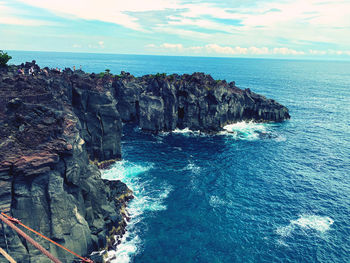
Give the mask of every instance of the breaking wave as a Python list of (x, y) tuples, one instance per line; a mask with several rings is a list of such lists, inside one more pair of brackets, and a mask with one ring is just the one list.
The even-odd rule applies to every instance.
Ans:
[(154, 211), (167, 210), (164, 201), (168, 196), (172, 189), (173, 188), (165, 183), (156, 189), (152, 185), (152, 179), (148, 180), (140, 180), (139, 176), (146, 176), (146, 174), (154, 165), (148, 163), (142, 164), (137, 164), (126, 161), (120, 161), (111, 167), (111, 169), (102, 171), (102, 176), (104, 179), (115, 180), (120, 180), (126, 184), (133, 191), (134, 199), (130, 201), (126, 209), (131, 219), (127, 226), (127, 230), (116, 250), (108, 251), (108, 261), (114, 263), (126, 263), (131, 261), (133, 255), (137, 254), (139, 248), (142, 243), (142, 241), (139, 235), (138, 223), (142, 222), (143, 214), (147, 211)]
[(311, 215), (300, 215), (298, 219), (294, 220), (291, 220), (289, 225), (277, 228), (276, 233), (281, 236), (283, 237), (287, 237), (292, 235), (294, 231), (298, 229), (307, 230), (311, 230), (316, 231), (320, 233), (323, 233), (329, 230), (331, 226), (334, 222), (334, 220), (329, 217), (325, 216)]
[(219, 135), (228, 135), (232, 136), (235, 140), (243, 140), (252, 141), (260, 139), (274, 139), (279, 142), (280, 141), (285, 141), (286, 138), (277, 134), (273, 131), (273, 127), (277, 124), (268, 123), (264, 123), (246, 122), (242, 121), (237, 123), (227, 125), (223, 127), (224, 131), (219, 132)]

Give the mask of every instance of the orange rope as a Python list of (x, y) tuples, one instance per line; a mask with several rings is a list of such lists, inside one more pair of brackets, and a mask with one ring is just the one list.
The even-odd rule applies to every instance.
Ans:
[(16, 263), (16, 261), (8, 254), (7, 254), (5, 250), (3, 250), (0, 246), (0, 253), (11, 263)]
[(28, 230), (36, 234), (54, 244), (65, 250), (70, 253), (79, 258), (83, 261), (82, 262), (90, 263), (94, 263), (95, 262), (88, 258), (85, 258), (79, 255), (67, 248), (45, 236), (29, 227), (25, 225), (19, 220), (11, 217), (2, 212), (0, 213), (8, 219), (22, 226)]
[(61, 261), (56, 258), (49, 252), (34, 240), (21, 230), (15, 226), (12, 222), (1, 214), (0, 217), (0, 219), (4, 222), (10, 227), (14, 230), (20, 235), (24, 238), (31, 244), (35, 247), (41, 252), (53, 261), (53, 262), (58, 263), (62, 263)]

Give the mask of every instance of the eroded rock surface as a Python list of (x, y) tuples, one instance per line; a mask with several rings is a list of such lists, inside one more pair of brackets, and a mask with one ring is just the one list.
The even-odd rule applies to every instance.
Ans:
[[(146, 131), (157, 132), (185, 128), (207, 132), (218, 132), (224, 125), (244, 120), (253, 120), (258, 122), (273, 121), (282, 121), (289, 118), (288, 109), (276, 102), (247, 90), (242, 90), (236, 87), (234, 82), (216, 81), (210, 76), (202, 73), (195, 73), (191, 75), (175, 75), (156, 74), (137, 78), (123, 72), (119, 76), (87, 74), (79, 70), (74, 72), (67, 68), (64, 72), (40, 68), (34, 63), (28, 63), (0, 70), (0, 208), (31, 227), (79, 254), (86, 256), (92, 251), (116, 245), (120, 237), (124, 234), (127, 216), (125, 209), (126, 202), (132, 198), (132, 194), (125, 184), (119, 181), (106, 181), (101, 179), (101, 175), (97, 166), (102, 167), (121, 158), (122, 121), (134, 123)], [(5, 226), (6, 239), (0, 230), (0, 246), (5, 249), (7, 240), (10, 254), (19, 262), (49, 262), (49, 260)], [(44, 240), (36, 239), (46, 248), (64, 262), (72, 262), (72, 256)], [(21, 74), (16, 70), (20, 67), (24, 68), (35, 67), (35, 76)]]
[(287, 108), (273, 100), (269, 99), (248, 90), (242, 90), (236, 87), (234, 82), (228, 83), (225, 81), (216, 81), (209, 75), (202, 73), (195, 73), (191, 75), (178, 75), (174, 74), (167, 77), (165, 74), (151, 75), (147, 75), (139, 78), (135, 78), (127, 74), (123, 74), (113, 82), (113, 90), (118, 103), (117, 106), (123, 120), (129, 122), (135, 122), (144, 130), (155, 132), (160, 131), (170, 131), (176, 128), (182, 129), (187, 127), (192, 130), (199, 130), (205, 132), (216, 132), (222, 129), (225, 125), (241, 121), (247, 121), (266, 122), (268, 121), (279, 122), (290, 118)]
[[(125, 231), (125, 204), (133, 195), (124, 183), (117, 181), (106, 182), (101, 179), (101, 174), (93, 160), (103, 161), (120, 157), (121, 122), (115, 106), (115, 100), (105, 92), (88, 90), (85, 83), (75, 84), (72, 74), (45, 76), (24, 76), (9, 72), (3, 72), (0, 76), (0, 91), (2, 101), (0, 119), (0, 209), (21, 220), (25, 224), (81, 255), (87, 256), (90, 252), (115, 245), (109, 241), (117, 234), (121, 236)], [(6, 238), (0, 230), (0, 246), (5, 248), (7, 242), (10, 254), (19, 262), (52, 262), (9, 228), (5, 227)], [(74, 256), (40, 238), (34, 237), (38, 242), (63, 262), (73, 262)], [(82, 96), (76, 96), (72, 91), (79, 91)], [(112, 231), (119, 227), (118, 233)], [(73, 96), (76, 104), (72, 103)]]

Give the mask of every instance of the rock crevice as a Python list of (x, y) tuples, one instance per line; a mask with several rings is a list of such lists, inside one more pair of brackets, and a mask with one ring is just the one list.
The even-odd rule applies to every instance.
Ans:
[[(167, 76), (163, 74), (149, 75), (137, 78), (127, 73), (116, 76), (109, 74), (102, 76), (67, 69), (62, 72), (46, 68), (42, 70), (33, 62), (0, 70), (0, 209), (18, 218), (27, 225), (83, 256), (87, 256), (90, 252), (118, 244), (118, 239), (124, 234), (127, 217), (125, 210), (126, 202), (132, 198), (132, 193), (125, 184), (119, 181), (109, 181), (103, 180), (99, 169), (121, 158), (122, 122), (131, 122), (146, 131), (155, 132), (186, 128), (208, 132), (217, 132), (227, 124), (244, 120), (253, 120), (258, 122), (273, 121), (282, 121), (290, 117), (287, 108), (272, 100), (247, 90), (242, 90), (236, 87), (234, 82), (216, 81), (210, 76), (200, 73)], [(50, 262), (46, 258), (10, 229), (5, 227), (6, 238), (0, 230), (0, 246), (5, 248), (5, 240), (8, 244), (10, 252), (18, 262)], [(74, 257), (42, 239), (38, 242), (65, 263), (73, 261)], [(24, 75), (17, 73), (18, 67), (35, 67), (35, 76)]]

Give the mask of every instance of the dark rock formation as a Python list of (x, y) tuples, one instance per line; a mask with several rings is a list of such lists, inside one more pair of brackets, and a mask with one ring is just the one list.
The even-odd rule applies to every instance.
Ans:
[[(88, 157), (101, 161), (120, 157), (121, 122), (115, 107), (116, 101), (106, 92), (89, 90), (83, 78), (67, 74), (60, 77), (54, 75), (24, 76), (9, 72), (2, 72), (0, 76), (1, 109), (0, 118), (0, 209), (19, 219), (24, 223), (77, 253), (85, 256), (91, 252), (114, 244), (111, 240), (117, 233), (120, 237), (125, 232), (125, 204), (132, 196), (131, 191), (121, 181), (104, 182), (98, 169)], [(43, 255), (7, 227), (5, 227), (6, 238), (0, 230), (0, 246), (5, 249), (7, 240), (10, 253), (18, 262), (51, 262)], [(73, 262), (74, 256), (40, 238), (35, 237), (40, 243), (63, 262)], [(74, 79), (79, 78), (79, 83)], [(77, 96), (78, 91), (81, 96)]]
[(87, 143), (87, 147), (90, 159), (99, 162), (106, 160), (117, 159), (121, 159), (121, 145), (120, 145), (122, 129), (122, 123), (118, 112), (116, 108), (117, 103), (109, 91), (103, 93), (103, 90), (108, 90), (111, 85), (111, 81), (106, 81), (105, 83), (100, 79), (95, 81), (85, 74), (79, 75), (75, 74), (70, 77), (70, 79), (72, 86), (72, 103), (74, 111), (78, 117), (82, 125), (82, 136)]
[(129, 75), (122, 75), (121, 78), (113, 83), (115, 97), (118, 102), (117, 107), (119, 112), (121, 112), (123, 121), (135, 122), (144, 130), (155, 132), (160, 131), (170, 131), (176, 128), (183, 128), (187, 127), (192, 130), (198, 130), (206, 132), (214, 132), (218, 131), (228, 124), (240, 121), (250, 121), (263, 122), (270, 121), (279, 122), (290, 118), (287, 108), (281, 105), (275, 101), (247, 90), (242, 90), (236, 87), (234, 82), (228, 83), (225, 81), (215, 81), (210, 75), (206, 75), (202, 73), (195, 73), (191, 75), (184, 75), (180, 76), (175, 74), (168, 76), (161, 74), (155, 76), (149, 75), (139, 78), (134, 78)]
[[(288, 109), (276, 102), (247, 90), (242, 90), (236, 87), (234, 82), (216, 81), (201, 72), (183, 76), (159, 74), (136, 78), (124, 71), (120, 76), (87, 74), (81, 71), (41, 69), (33, 62), (0, 70), (0, 209), (18, 218), (24, 223), (60, 243), (79, 254), (86, 256), (92, 251), (115, 245), (125, 231), (126, 219), (125, 204), (132, 196), (131, 191), (121, 181), (103, 181), (97, 166), (103, 167), (121, 158), (121, 146), (122, 122), (133, 122), (144, 130), (154, 132), (172, 130), (185, 127), (206, 132), (216, 132), (227, 124), (243, 120), (268, 121), (282, 121), (289, 118)], [(5, 226), (6, 238), (0, 230), (0, 246), (5, 247), (7, 241), (11, 255), (19, 262), (50, 262), (8, 228)], [(71, 262), (73, 257), (60, 249), (43, 240), (37, 239), (41, 244), (64, 262)], [(20, 68), (24, 68), (26, 73), (30, 67), (35, 69), (34, 76), (16, 71)]]

